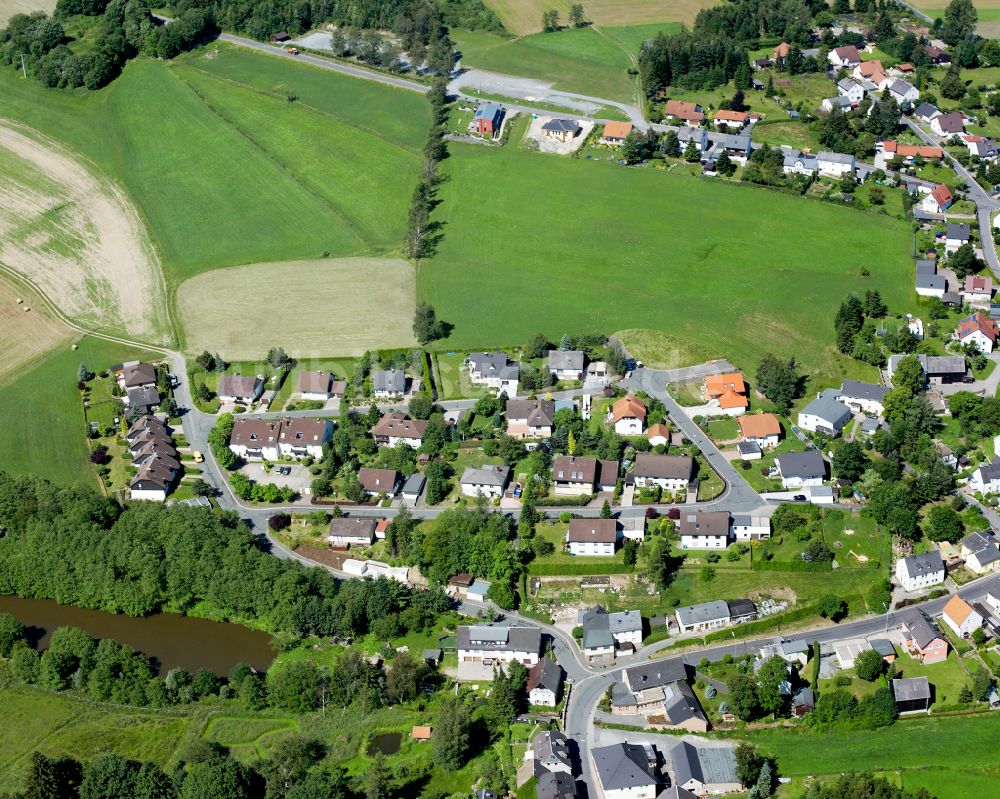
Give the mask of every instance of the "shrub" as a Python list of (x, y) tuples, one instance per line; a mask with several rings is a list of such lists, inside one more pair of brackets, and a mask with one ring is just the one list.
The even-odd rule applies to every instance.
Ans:
[(268, 525), (272, 530), (277, 531), (287, 529), (291, 523), (291, 518), (289, 514), (285, 513), (277, 513), (268, 518)]

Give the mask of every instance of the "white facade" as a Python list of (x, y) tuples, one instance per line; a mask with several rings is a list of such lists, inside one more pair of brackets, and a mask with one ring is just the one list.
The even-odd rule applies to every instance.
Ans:
[(164, 489), (129, 489), (129, 499), (136, 500), (162, 502), (166, 501), (167, 491)]
[(855, 105), (860, 104), (864, 97), (864, 89), (859, 82), (849, 79), (844, 79), (838, 85), (838, 94), (847, 98)]
[(491, 484), (473, 483), (461, 482), (461, 489), (464, 496), (475, 497), (481, 495), (487, 498), (500, 498), (503, 493), (503, 489), (498, 484)]
[(570, 554), (576, 556), (600, 556), (613, 557), (615, 553), (615, 543), (603, 541), (573, 541), (568, 543), (568, 549)]
[(540, 686), (538, 686), (529, 692), (528, 696), (530, 705), (552, 707), (556, 707), (556, 695), (551, 689)]
[(953, 336), (964, 345), (974, 343), (982, 353), (987, 354), (991, 353), (995, 343), (979, 329), (976, 329), (964, 336), (959, 336), (957, 333)]
[(681, 545), (682, 549), (725, 549), (728, 544), (728, 535), (719, 534), (715, 535), (681, 535)]
[(634, 417), (625, 417), (616, 421), (614, 427), (616, 434), (629, 436), (634, 435), (641, 435), (643, 431), (643, 421)]
[(820, 153), (817, 158), (818, 168), (821, 174), (833, 177), (840, 177), (846, 174), (853, 174), (855, 170), (855, 166), (853, 156), (850, 160), (842, 159), (833, 159), (824, 157), (824, 153)]
[(895, 577), (904, 590), (909, 592), (921, 590), (944, 583), (945, 577), (945, 570), (943, 562), (940, 569), (913, 573), (907, 568), (906, 559), (902, 558), (896, 564)]
[(983, 494), (993, 494), (1000, 493), (1000, 470), (991, 463), (980, 467), (971, 474), (968, 480), (968, 484), (973, 490)]
[(982, 627), (984, 619), (975, 609), (969, 608), (966, 616), (960, 620), (955, 619), (950, 614), (946, 612), (942, 614), (942, 618), (946, 625), (960, 637), (969, 637), (974, 630)]
[(767, 539), (771, 537), (771, 529), (769, 517), (761, 516), (753, 516), (745, 517), (735, 516), (733, 524), (733, 533), (736, 541), (746, 541)]
[(798, 416), (798, 427), (812, 432), (825, 432), (831, 429), (836, 435), (844, 425), (839, 420), (827, 419), (815, 414), (800, 412)]
[(823, 477), (811, 477), (803, 478), (797, 475), (788, 477), (782, 476), (782, 484), (784, 488), (792, 489), (805, 487), (820, 486), (823, 484)]

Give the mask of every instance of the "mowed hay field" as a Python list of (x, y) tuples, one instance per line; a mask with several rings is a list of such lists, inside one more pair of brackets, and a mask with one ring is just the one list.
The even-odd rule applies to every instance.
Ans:
[(221, 44), (168, 63), (139, 59), (129, 63), (122, 76), (101, 92), (82, 96), (47, 90), (31, 81), (18, 81), (12, 69), (0, 72), (0, 93), (4, 98), (4, 113), (35, 127), (85, 155), (122, 185), (143, 214), (171, 286), (205, 270), (238, 264), (338, 255), (382, 254), (397, 251), (403, 235), (409, 198), (416, 182), (430, 115), (428, 102), (419, 95)]
[(54, 0), (0, 0), (0, 28), (5, 27), (10, 18), (16, 14), (23, 13), (28, 14), (34, 11), (45, 11), (50, 14), (54, 9), (56, 4)]
[[(973, 4), (978, 11), (978, 19), (977, 32), (984, 37), (1000, 37), (1000, 0), (973, 0)], [(915, 8), (933, 18), (943, 18), (946, 4), (938, 0), (917, 0), (911, 4)]]
[(0, 118), (0, 261), (38, 286), (64, 313), (94, 329), (131, 335), (146, 341), (162, 342), (169, 339), (164, 286), (158, 263), (137, 212), (114, 184), (96, 173), (60, 144), (25, 126)]
[(370, 349), (400, 347), (414, 345), (412, 328), (415, 300), (415, 278), (413, 266), (404, 260), (358, 258), (257, 264), (212, 271), (184, 282), (178, 291), (178, 304), (188, 352), (214, 351), (231, 360), (259, 359), (273, 346), (279, 345), (296, 358), (312, 358), (330, 355), (359, 355)]
[[(688, 359), (725, 357), (748, 369), (764, 354), (795, 355), (806, 369), (818, 374), (834, 368), (833, 317), (838, 304), (849, 292), (878, 287), (892, 311), (908, 311), (913, 304), (909, 229), (905, 222), (745, 185), (726, 184), (649, 169), (632, 169), (524, 152), (512, 144), (500, 151), (453, 145), (435, 218), (445, 223), (437, 255), (419, 268), (417, 297), (433, 302), (439, 317), (456, 326), (442, 347), (461, 349), (522, 342), (540, 330), (556, 340), (565, 333), (645, 328), (665, 331), (680, 343)], [(503, 187), (483, 198), (481, 186)], [(862, 266), (871, 276), (859, 277)]]
[[(589, 0), (584, 3), (585, 18), (598, 25), (629, 25), (669, 21), (692, 23), (701, 9), (717, 5), (716, 0)], [(485, 0), (486, 5), (494, 11), (508, 30), (519, 36), (540, 31), (542, 13), (550, 9), (557, 9), (563, 24), (567, 24), (571, 0)]]
[(0, 275), (0, 387), (16, 379), (23, 368), (36, 362), (47, 352), (61, 345), (66, 345), (72, 339), (74, 332), (48, 312), (37, 294), (33, 291)]

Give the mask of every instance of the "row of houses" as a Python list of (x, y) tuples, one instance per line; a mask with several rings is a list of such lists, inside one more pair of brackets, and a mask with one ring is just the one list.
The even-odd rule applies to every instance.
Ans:
[(129, 361), (112, 366), (110, 370), (122, 394), (123, 403), (129, 412), (136, 411), (143, 414), (152, 413), (159, 405), (161, 399), (157, 386), (157, 369), (153, 364), (136, 361)]
[(297, 417), (288, 417), (278, 420), (238, 417), (234, 421), (229, 443), (229, 449), (244, 460), (263, 460), (276, 461), (283, 457), (303, 457), (322, 458), (322, 448), (332, 435), (333, 423), (328, 420)]

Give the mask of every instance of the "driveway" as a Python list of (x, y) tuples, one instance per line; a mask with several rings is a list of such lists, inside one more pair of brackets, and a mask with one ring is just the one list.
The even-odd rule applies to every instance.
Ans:
[[(261, 463), (247, 463), (238, 471), (258, 483), (272, 483), (281, 487), (289, 487), (303, 496), (308, 495), (311, 482), (313, 478), (307, 467), (297, 464), (283, 464), (272, 466), (270, 472), (266, 472)], [(290, 474), (286, 476), (278, 473), (278, 469), (283, 467), (290, 468)]]
[(995, 397), (1000, 383), (1000, 351), (995, 351), (986, 357), (996, 365), (990, 375), (983, 380), (978, 380), (972, 383), (965, 383), (943, 384), (937, 388), (943, 396), (949, 396), (962, 391), (968, 391), (984, 397)]

